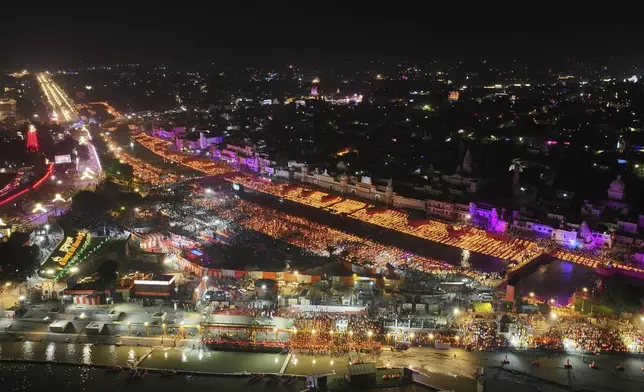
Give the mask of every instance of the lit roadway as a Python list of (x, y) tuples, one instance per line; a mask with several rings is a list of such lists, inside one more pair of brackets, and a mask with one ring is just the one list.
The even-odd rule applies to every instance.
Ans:
[[(52, 120), (59, 120), (65, 122), (74, 122), (79, 121), (78, 112), (74, 106), (73, 102), (51, 78), (47, 73), (39, 73), (37, 78), (44, 93), (48, 105), (53, 111), (51, 116)], [(80, 128), (81, 134), (79, 144), (86, 144), (90, 152), (90, 159), (81, 166), (77, 159), (76, 164), (79, 177), (75, 183), (76, 187), (82, 188), (95, 185), (99, 182), (102, 169), (98, 155), (94, 146), (91, 142), (92, 137), (87, 127), (83, 126)]]
[(50, 76), (44, 73), (39, 73), (37, 78), (45, 95), (48, 105), (52, 110), (51, 118), (54, 120), (59, 120), (65, 122), (74, 122), (78, 120), (78, 113), (72, 102), (56, 83), (53, 82)]

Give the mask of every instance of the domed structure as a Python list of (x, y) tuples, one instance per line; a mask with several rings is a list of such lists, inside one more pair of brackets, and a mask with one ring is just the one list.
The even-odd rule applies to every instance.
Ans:
[(622, 201), (624, 199), (625, 191), (625, 182), (621, 179), (621, 175), (618, 175), (616, 179), (610, 183), (608, 191), (608, 198), (612, 200)]

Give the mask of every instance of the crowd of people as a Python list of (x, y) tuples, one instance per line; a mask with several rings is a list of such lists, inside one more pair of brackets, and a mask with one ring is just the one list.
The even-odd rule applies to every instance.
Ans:
[(616, 260), (606, 256), (602, 256), (591, 253), (591, 251), (572, 249), (557, 249), (552, 253), (554, 257), (592, 268), (599, 266), (610, 266), (616, 268), (639, 273), (644, 275), (644, 269), (638, 267), (634, 265)]
[(115, 156), (120, 162), (132, 166), (134, 176), (146, 183), (154, 185), (162, 185), (174, 183), (178, 180), (178, 176), (161, 169), (155, 166), (149, 164), (123, 151), (119, 151), (119, 148), (106, 133), (104, 137), (109, 149), (113, 152)]
[[(515, 262), (511, 269), (519, 268), (542, 254), (556, 249), (548, 239), (526, 239), (524, 235), (495, 235), (475, 227), (465, 226), (456, 228), (447, 222), (426, 219), (416, 222), (403, 210), (376, 208), (371, 204), (296, 185), (278, 183), (248, 174), (240, 174), (231, 166), (224, 162), (194, 156), (181, 152), (177, 152), (171, 142), (148, 135), (143, 132), (135, 136), (139, 143), (164, 158), (209, 175), (227, 175), (226, 179), (252, 189), (315, 208), (324, 209), (335, 214), (343, 214), (353, 219), (425, 239)], [(644, 269), (625, 263), (619, 263), (608, 257), (592, 253), (558, 249), (555, 256), (562, 259), (591, 267), (602, 265), (609, 265), (644, 274)]]
[[(535, 258), (541, 254), (537, 245), (532, 241), (520, 238), (507, 238), (499, 236), (490, 236), (486, 231), (468, 226), (459, 230), (454, 230), (450, 224), (434, 220), (424, 220), (420, 222), (412, 222), (409, 214), (401, 210), (368, 208), (373, 206), (360, 202), (352, 202), (344, 204), (347, 200), (343, 198), (323, 192), (296, 186), (279, 184), (254, 178), (250, 176), (232, 176), (229, 180), (241, 184), (246, 187), (316, 208), (326, 209), (336, 213), (342, 213), (346, 207), (346, 214), (351, 218), (425, 239), (446, 244), (500, 258), (519, 262)], [(333, 205), (343, 205), (341, 210), (333, 209)]]
[(644, 335), (641, 328), (631, 324), (619, 325), (593, 323), (586, 320), (562, 319), (552, 325), (543, 333), (536, 333), (529, 322), (517, 319), (513, 321), (511, 329), (502, 334), (497, 321), (490, 321), (472, 320), (463, 324), (460, 329), (461, 343), (464, 347), (478, 350), (497, 349), (545, 349), (559, 351), (577, 351), (591, 353), (624, 352), (639, 353), (644, 352)]
[(233, 171), (232, 167), (222, 162), (217, 162), (209, 159), (174, 151), (174, 146), (171, 142), (150, 136), (144, 133), (140, 133), (133, 137), (142, 145), (163, 158), (176, 163), (190, 168), (208, 175), (221, 175)]
[(385, 245), (371, 240), (367, 240), (331, 227), (313, 222), (307, 219), (289, 214), (240, 199), (236, 199), (233, 206), (229, 203), (222, 203), (219, 198), (195, 199), (195, 203), (205, 208), (211, 209), (216, 215), (222, 219), (235, 222), (247, 229), (265, 234), (293, 245), (319, 256), (331, 256), (330, 251), (341, 259), (375, 267), (385, 270), (388, 265), (395, 266), (400, 266), (404, 265), (408, 268), (414, 268), (428, 273), (437, 274), (457, 273), (477, 277), (474, 271), (457, 268), (445, 262), (408, 253), (399, 248)]
[[(583, 251), (559, 249), (551, 239), (529, 240), (520, 235), (498, 235), (469, 226), (455, 227), (451, 224), (434, 220), (415, 221), (405, 212), (393, 209), (377, 208), (370, 204), (294, 185), (279, 184), (256, 176), (234, 174), (229, 176), (227, 180), (264, 193), (337, 214), (342, 214), (352, 219), (429, 240), (512, 261), (512, 268), (519, 268), (545, 252), (552, 252), (556, 257), (590, 267), (612, 264), (610, 259)], [(294, 246), (318, 256), (334, 256), (339, 259), (377, 268), (400, 267), (435, 274), (460, 273), (476, 277), (480, 275), (468, 269), (458, 268), (444, 262), (407, 253), (401, 249), (362, 238), (307, 219), (239, 199), (222, 203), (220, 197), (204, 197), (200, 195), (191, 202), (196, 206), (206, 208), (220, 219), (234, 223), (247, 232), (260, 233)], [(458, 344), (471, 349), (494, 349), (511, 348), (569, 350), (596, 352), (640, 352), (644, 350), (643, 335), (635, 328), (602, 327), (587, 322), (567, 321), (555, 324), (544, 333), (536, 334), (529, 322), (514, 324), (511, 333), (502, 329), (497, 322), (477, 321), (464, 324), (460, 330)], [(328, 315), (304, 316), (296, 318), (297, 333), (291, 340), (293, 349), (314, 352), (342, 353), (357, 347), (376, 349), (382, 335), (373, 324), (363, 328), (350, 319), (346, 329), (336, 327), (336, 317)], [(231, 173), (231, 168), (225, 164), (204, 159), (173, 151), (174, 146), (170, 143), (143, 134), (138, 137), (142, 144), (165, 158), (211, 175)], [(621, 268), (638, 269), (624, 264), (614, 264)], [(367, 339), (366, 331), (372, 331)]]
[(546, 334), (535, 339), (535, 346), (539, 348), (547, 348), (571, 350), (576, 350), (593, 353), (610, 352), (643, 352), (644, 346), (644, 336), (635, 329), (621, 331), (615, 327), (595, 325), (589, 322), (569, 321), (565, 321), (552, 326)]
[(460, 331), (459, 339), (462, 346), (468, 349), (481, 350), (508, 348), (511, 345), (507, 338), (498, 333), (498, 323), (494, 321), (480, 321), (476, 320), (471, 322), (466, 323), (461, 326)]
[(322, 314), (316, 313), (298, 313), (294, 319), (295, 331), (292, 336), (289, 345), (295, 352), (318, 355), (344, 355), (353, 350), (361, 352), (377, 353), (381, 352), (382, 324), (372, 321), (367, 315)]

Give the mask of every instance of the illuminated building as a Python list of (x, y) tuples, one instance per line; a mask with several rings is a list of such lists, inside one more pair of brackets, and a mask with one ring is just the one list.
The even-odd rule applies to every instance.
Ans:
[(38, 139), (37, 134), (36, 128), (32, 125), (29, 125), (29, 130), (27, 134), (27, 150), (32, 151), (38, 151), (39, 149)]
[(7, 224), (0, 218), (0, 242), (2, 242), (6, 241), (10, 237), (12, 232), (11, 225)]
[(448, 99), (451, 101), (455, 102), (459, 100), (460, 95), (459, 91), (450, 91), (448, 95)]
[(230, 164), (235, 165), (243, 166), (255, 172), (259, 172), (273, 174), (273, 167), (276, 163), (270, 160), (267, 154), (256, 152), (252, 146), (238, 146), (231, 144), (227, 144), (225, 148), (221, 150), (217, 149), (213, 151), (213, 156)]
[(8, 117), (15, 117), (16, 115), (16, 101), (12, 99), (0, 99), (0, 121), (1, 121)]

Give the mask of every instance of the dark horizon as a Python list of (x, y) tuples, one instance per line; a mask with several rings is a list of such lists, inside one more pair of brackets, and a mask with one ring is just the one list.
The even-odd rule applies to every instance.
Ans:
[(314, 21), (293, 26), (276, 21), (271, 25), (262, 20), (251, 18), (218, 21), (206, 26), (196, 22), (187, 26), (164, 23), (109, 23), (92, 21), (81, 27), (62, 24), (56, 26), (35, 24), (27, 29), (14, 28), (2, 45), (0, 65), (6, 69), (86, 66), (96, 64), (130, 63), (184, 65), (209, 63), (274, 65), (275, 64), (381, 60), (386, 61), (439, 61), (447, 64), (462, 61), (521, 62), (536, 66), (563, 66), (569, 61), (599, 63), (622, 67), (637, 66), (643, 59), (641, 54), (631, 50), (644, 38), (644, 33), (635, 25), (560, 25), (545, 31), (528, 31), (511, 32), (488, 29), (467, 31), (457, 23), (452, 26), (429, 26), (413, 22), (396, 22), (385, 25), (358, 23), (319, 24)]

